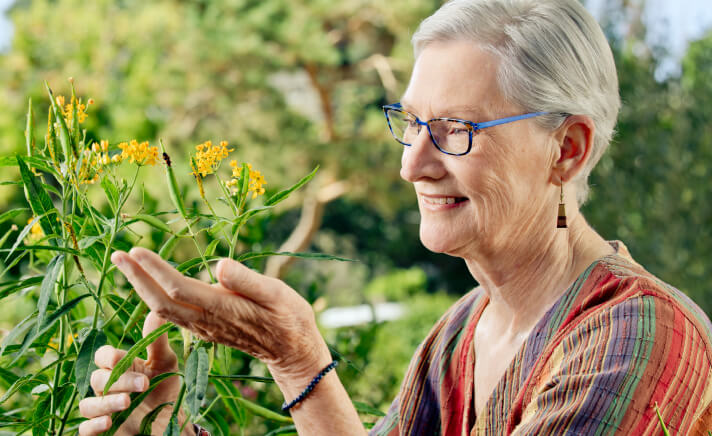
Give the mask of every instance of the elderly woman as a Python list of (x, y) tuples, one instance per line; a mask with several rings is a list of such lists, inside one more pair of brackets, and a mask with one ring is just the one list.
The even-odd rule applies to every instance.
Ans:
[[(463, 258), (480, 286), (464, 296), (440, 319), (415, 353), (400, 391), (386, 415), (371, 432), (375, 435), (446, 435), (661, 434), (655, 403), (672, 434), (701, 434), (712, 427), (712, 326), (701, 310), (681, 292), (654, 277), (633, 261), (622, 242), (607, 242), (590, 227), (578, 209), (587, 195), (587, 178), (611, 139), (620, 103), (614, 61), (602, 31), (577, 0), (453, 0), (423, 22), (413, 37), (416, 59), (410, 83), (400, 103), (384, 107), (390, 130), (403, 148), (401, 176), (414, 186), (421, 214), (420, 238), (427, 248)], [(300, 435), (353, 435), (366, 433), (333, 367), (331, 355), (318, 330), (310, 306), (283, 282), (260, 275), (232, 260), (222, 260), (217, 267), (218, 284), (210, 285), (181, 275), (151, 251), (135, 248), (128, 253), (116, 252), (111, 258), (151, 308), (144, 330), (153, 331), (164, 318), (189, 329), (201, 338), (239, 348), (265, 362), (285, 397)], [(90, 419), (80, 425), (80, 435), (93, 435), (109, 427), (111, 413), (126, 408), (130, 392), (145, 390), (151, 377), (176, 368), (176, 358), (163, 337), (149, 348), (148, 361), (138, 361), (105, 396), (83, 399), (80, 411)], [(123, 427), (124, 434), (134, 434), (143, 415), (157, 405), (176, 398), (179, 382), (174, 376), (152, 393)], [(99, 393), (123, 351), (106, 346), (97, 351), (92, 387)], [(204, 430), (185, 425), (185, 435)], [(158, 421), (165, 427), (167, 414)]]

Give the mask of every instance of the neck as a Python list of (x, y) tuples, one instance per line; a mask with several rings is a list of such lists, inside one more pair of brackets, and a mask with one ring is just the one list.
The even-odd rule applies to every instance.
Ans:
[(528, 333), (538, 321), (584, 270), (597, 259), (614, 252), (613, 248), (590, 227), (581, 214), (574, 210), (569, 219), (569, 227), (565, 229), (556, 229), (552, 222), (550, 229), (527, 233), (537, 235), (535, 240), (526, 237), (516, 238), (495, 250), (474, 253), (465, 257), (469, 270), (489, 297), (489, 303), (486, 309), (488, 317), (502, 334), (502, 339), (511, 339)]

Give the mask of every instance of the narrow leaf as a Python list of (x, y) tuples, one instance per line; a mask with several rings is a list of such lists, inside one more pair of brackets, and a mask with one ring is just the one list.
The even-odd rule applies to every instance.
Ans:
[(249, 259), (272, 256), (286, 256), (309, 259), (322, 260), (335, 260), (340, 261), (355, 262), (355, 260), (321, 253), (297, 252), (280, 252), (264, 251), (262, 252), (248, 252), (238, 256), (236, 260), (241, 262)]
[(97, 350), (107, 342), (107, 338), (102, 330), (92, 329), (82, 343), (75, 362), (74, 371), (76, 386), (79, 398), (83, 399), (88, 391), (91, 374), (97, 367), (94, 362), (94, 356)]
[(172, 402), (165, 402), (157, 406), (143, 418), (140, 424), (139, 435), (137, 436), (148, 436), (152, 435), (152, 427), (153, 423), (156, 419), (163, 408), (172, 404)]
[(145, 214), (138, 214), (131, 217), (144, 222), (157, 229), (167, 233), (173, 233), (172, 229), (166, 224), (162, 221), (154, 216)]
[(171, 372), (167, 372), (152, 378), (148, 387), (145, 391), (138, 393), (131, 393), (131, 401), (129, 407), (120, 412), (117, 412), (112, 415), (112, 425), (110, 429), (101, 434), (101, 436), (113, 436), (121, 425), (122, 425), (131, 414), (162, 381), (170, 377), (178, 375), (178, 373)]
[(41, 216), (40, 224), (45, 234), (45, 235), (62, 234), (58, 231), (56, 211), (52, 202), (44, 187), (31, 172), (24, 161), (20, 156), (16, 156), (21, 178), (25, 186), (25, 192), (27, 200), (35, 216)]
[(119, 205), (119, 193), (115, 185), (111, 181), (108, 176), (101, 179), (101, 185), (111, 206), (112, 210), (117, 213), (117, 209)]
[(91, 296), (91, 294), (84, 294), (73, 299), (66, 303), (50, 315), (42, 326), (35, 325), (35, 327), (31, 333), (25, 339), (20, 350), (16, 354), (9, 366), (12, 366), (26, 351), (35, 340), (49, 330), (60, 318), (71, 310), (84, 298)]
[[(184, 273), (188, 271), (198, 265), (202, 264), (202, 259), (199, 257), (187, 261), (180, 264), (176, 268), (179, 272)], [(206, 261), (210, 262), (221, 259), (221, 256), (205, 256)]]
[(356, 401), (352, 401), (353, 404), (358, 412), (370, 415), (381, 417), (385, 416), (385, 413), (365, 403)]
[(246, 423), (246, 417), (243, 408), (239, 407), (239, 406), (235, 399), (240, 396), (239, 390), (229, 381), (221, 379), (216, 379), (211, 382), (215, 388), (217, 393), (223, 402), (229, 412), (240, 427), (244, 427)]
[(22, 213), (28, 210), (27, 208), (16, 208), (0, 214), (0, 224), (6, 221), (14, 219), (16, 217)]
[(2, 356), (9, 345), (26, 332), (31, 328), (36, 325), (36, 312), (34, 312), (25, 318), (10, 331), (4, 339), (2, 345), (0, 348), (0, 356)]
[(60, 272), (63, 268), (64, 258), (64, 254), (58, 254), (50, 261), (47, 267), (45, 276), (40, 287), (40, 292), (37, 305), (38, 311), (37, 324), (41, 326), (44, 322), (50, 297), (53, 292)]
[(115, 365), (105, 386), (104, 395), (107, 395), (109, 389), (130, 366), (135, 358), (160, 336), (175, 325), (169, 322), (168, 322), (143, 338), (131, 347), (125, 356)]
[(279, 414), (242, 397), (238, 397), (234, 399), (246, 409), (255, 415), (260, 416), (266, 419), (284, 423), (291, 423), (293, 422), (292, 418), (284, 415)]
[(205, 248), (204, 255), (208, 257), (209, 257), (213, 256), (218, 245), (220, 241), (219, 239), (214, 239), (216, 240), (211, 241), (209, 245)]
[(265, 202), (265, 206), (273, 206), (287, 198), (292, 192), (298, 189), (305, 184), (311, 180), (315, 175), (319, 168), (317, 165), (312, 172), (304, 177), (294, 185), (287, 189), (281, 191), (277, 193), (272, 196)]
[(26, 146), (27, 155), (30, 156), (33, 154), (34, 144), (34, 120), (32, 108), (32, 100), (30, 97), (28, 103), (28, 108), (26, 118), (26, 128), (25, 132)]
[(10, 249), (5, 259), (5, 263), (9, 259), (22, 242), (27, 236), (34, 225), (40, 220), (41, 216), (36, 216), (26, 225), (17, 237), (13, 245)]
[(67, 125), (61, 109), (54, 98), (53, 93), (45, 81), (46, 88), (49, 94), (52, 111), (55, 119), (59, 126), (59, 137), (61, 146), (66, 159), (69, 160), (69, 153), (72, 149), (71, 141)]
[(180, 428), (178, 424), (178, 414), (182, 404), (184, 397), (186, 388), (185, 381), (186, 380), (182, 380), (181, 387), (177, 399), (174, 405), (169, 423), (163, 434), (165, 436), (180, 436)]
[(187, 409), (191, 416), (195, 417), (199, 415), (201, 406), (207, 389), (209, 366), (208, 362), (209, 358), (205, 348), (199, 347), (191, 353), (186, 362), (185, 375), (186, 392), (185, 403)]
[(38, 284), (42, 282), (44, 276), (35, 276), (26, 279), (7, 282), (0, 284), (0, 300), (6, 297), (19, 291)]

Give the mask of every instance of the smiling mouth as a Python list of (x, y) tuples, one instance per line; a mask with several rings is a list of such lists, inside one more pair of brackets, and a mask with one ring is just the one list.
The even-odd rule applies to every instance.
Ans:
[(426, 203), (436, 205), (454, 204), (459, 203), (468, 200), (464, 197), (433, 197), (421, 196), (422, 200)]

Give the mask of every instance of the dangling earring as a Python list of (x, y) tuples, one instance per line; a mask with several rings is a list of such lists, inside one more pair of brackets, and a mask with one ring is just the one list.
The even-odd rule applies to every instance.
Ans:
[(560, 202), (558, 206), (557, 228), (567, 228), (567, 220), (564, 201), (563, 186), (563, 181), (562, 179), (561, 184)]

